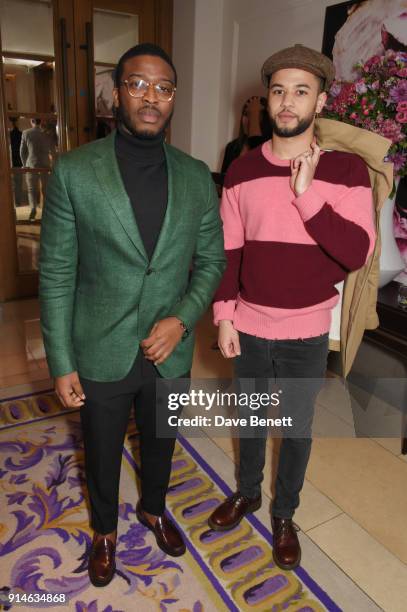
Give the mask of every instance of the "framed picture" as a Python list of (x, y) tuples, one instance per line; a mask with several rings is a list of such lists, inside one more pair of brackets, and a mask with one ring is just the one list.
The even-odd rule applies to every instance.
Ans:
[(116, 122), (113, 111), (113, 97), (112, 93), (114, 85), (113, 76), (115, 65), (101, 64), (95, 63), (95, 93), (96, 127), (96, 138), (101, 138), (107, 136), (116, 126)]
[(100, 116), (112, 117), (113, 115), (112, 111), (113, 99), (112, 91), (114, 86), (113, 77), (114, 65), (111, 66), (95, 64), (95, 96), (96, 114)]
[(335, 67), (336, 79), (350, 81), (354, 80), (354, 74), (353, 67), (356, 62), (362, 62), (375, 55), (382, 55), (387, 48), (396, 51), (407, 51), (407, 7), (406, 0), (353, 0), (333, 5), (326, 8), (322, 52), (332, 58)]

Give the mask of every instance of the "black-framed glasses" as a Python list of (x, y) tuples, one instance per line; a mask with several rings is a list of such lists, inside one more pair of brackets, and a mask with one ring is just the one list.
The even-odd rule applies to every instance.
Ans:
[(169, 82), (163, 81), (155, 83), (146, 81), (140, 78), (132, 77), (121, 82), (121, 85), (125, 85), (128, 91), (129, 95), (135, 98), (142, 98), (147, 92), (150, 86), (153, 86), (158, 100), (164, 102), (169, 102), (173, 99), (176, 89), (176, 87)]

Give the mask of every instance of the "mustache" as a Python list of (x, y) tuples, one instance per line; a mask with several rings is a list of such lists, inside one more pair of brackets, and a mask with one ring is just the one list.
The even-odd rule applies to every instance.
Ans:
[(297, 116), (295, 113), (288, 109), (282, 109), (278, 114), (278, 115), (283, 114), (289, 114), (293, 116), (294, 116), (298, 117)]
[(144, 105), (144, 106), (140, 108), (137, 112), (140, 113), (146, 111), (151, 112), (159, 116), (161, 116), (161, 112), (154, 106), (147, 104)]

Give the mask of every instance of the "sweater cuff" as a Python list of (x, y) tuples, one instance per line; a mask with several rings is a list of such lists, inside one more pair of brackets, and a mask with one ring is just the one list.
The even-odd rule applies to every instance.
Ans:
[(304, 192), (304, 193), (297, 197), (293, 201), (294, 205), (296, 206), (304, 222), (308, 221), (310, 219), (316, 215), (322, 208), (326, 202), (324, 198), (316, 192), (312, 185)]
[(217, 327), (219, 325), (219, 321), (224, 320), (228, 320), (233, 321), (236, 304), (236, 300), (230, 300), (226, 301), (218, 301), (213, 304), (214, 323)]

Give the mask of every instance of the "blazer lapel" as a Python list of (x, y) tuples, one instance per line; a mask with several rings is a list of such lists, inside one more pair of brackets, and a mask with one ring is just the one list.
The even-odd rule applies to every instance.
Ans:
[(148, 259), (139, 231), (133, 210), (129, 199), (124, 187), (117, 161), (115, 151), (115, 131), (106, 138), (99, 156), (92, 162), (95, 172), (100, 183), (114, 212), (118, 218), (125, 232), (142, 257), (148, 262)]
[(181, 215), (185, 197), (185, 188), (186, 184), (184, 175), (179, 163), (171, 152), (171, 148), (164, 144), (167, 165), (168, 183), (168, 197), (166, 213), (156, 246), (151, 260), (151, 264), (160, 257), (170, 246), (174, 236), (174, 230)]

